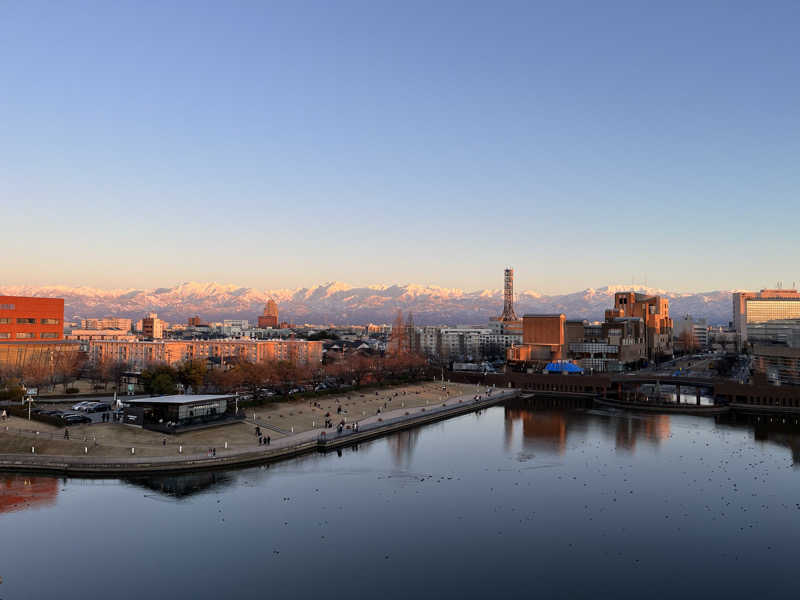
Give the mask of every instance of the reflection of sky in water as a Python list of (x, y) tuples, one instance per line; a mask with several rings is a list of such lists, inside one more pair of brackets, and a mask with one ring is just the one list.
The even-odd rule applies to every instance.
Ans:
[[(5, 474), (0, 527), (0, 557), (3, 598), (84, 597), (141, 598), (144, 590), (159, 590), (156, 596), (180, 598), (260, 597), (279, 593), (293, 597), (372, 595), (383, 597), (493, 597), (535, 592), (544, 597), (640, 597), (646, 590), (669, 596), (793, 596), (794, 549), (800, 530), (797, 428), (778, 423), (723, 423), (707, 418), (584, 411), (529, 410), (522, 401), (409, 431), (341, 451), (250, 469), (128, 480), (27, 478)], [(104, 565), (89, 577), (74, 577), (77, 556), (102, 556)]]

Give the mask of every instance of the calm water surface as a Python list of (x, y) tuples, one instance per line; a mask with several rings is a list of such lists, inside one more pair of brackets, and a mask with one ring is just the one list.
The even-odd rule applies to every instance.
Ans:
[(616, 414), (610, 412), (534, 410), (520, 402), (381, 439), (337, 454), (315, 455), (263, 468), (137, 480), (63, 479), (0, 474), (0, 599), (87, 598), (148, 598), (477, 597), (526, 596), (570, 598), (711, 597), (798, 597), (800, 527), (800, 429), (784, 425), (721, 424), (707, 418)]

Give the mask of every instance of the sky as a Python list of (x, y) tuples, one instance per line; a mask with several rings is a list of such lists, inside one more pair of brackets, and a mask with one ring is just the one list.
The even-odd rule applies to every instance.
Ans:
[(412, 283), (475, 289), (502, 287), (502, 268), (515, 267), (517, 288), (557, 293), (632, 281), (678, 292), (757, 288), (800, 280), (800, 34), (800, 2), (555, 2), (465, 1), (51, 2), (0, 0), (0, 285), (84, 285), (96, 287), (163, 287), (186, 281), (214, 281), (274, 290), (342, 280), (353, 285)]

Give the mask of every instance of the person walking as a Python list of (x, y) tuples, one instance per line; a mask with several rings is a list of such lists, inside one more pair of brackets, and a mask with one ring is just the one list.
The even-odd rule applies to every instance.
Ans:
[(266, 444), (269, 445), (270, 445), (271, 439), (269, 435), (267, 435), (266, 440)]

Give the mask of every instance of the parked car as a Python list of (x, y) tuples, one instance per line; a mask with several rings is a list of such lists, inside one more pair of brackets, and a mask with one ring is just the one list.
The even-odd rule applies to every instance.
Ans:
[(61, 415), (61, 419), (65, 425), (73, 425), (85, 423), (91, 423), (92, 419), (88, 416), (75, 413), (71, 414), (67, 414)]
[(72, 406), (72, 410), (83, 410), (90, 402), (86, 401), (82, 401)]
[(90, 409), (96, 405), (100, 404), (100, 402), (94, 401), (86, 401), (81, 408), (77, 409), (83, 412), (90, 412)]
[(98, 402), (93, 404), (87, 408), (86, 407), (86, 412), (92, 412), (90, 413), (99, 412), (108, 412), (111, 408), (109, 404), (104, 402)]

